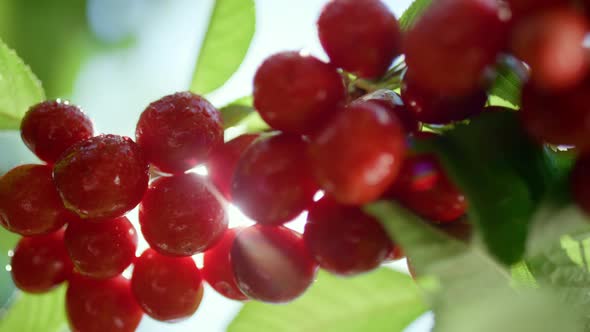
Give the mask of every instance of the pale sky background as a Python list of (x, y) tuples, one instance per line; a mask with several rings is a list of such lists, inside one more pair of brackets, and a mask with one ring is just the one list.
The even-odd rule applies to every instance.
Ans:
[[(148, 103), (170, 93), (188, 89), (201, 42), (204, 36), (214, 0), (90, 0), (89, 11), (92, 27), (98, 35), (107, 40), (115, 40), (132, 34), (136, 35), (136, 43), (129, 49), (111, 51), (92, 57), (83, 67), (75, 84), (72, 101), (81, 106), (94, 120), (98, 131), (133, 136), (136, 123), (140, 113)], [(257, 67), (268, 55), (285, 50), (305, 50), (322, 59), (328, 60), (318, 41), (315, 23), (320, 10), (327, 0), (256, 0), (257, 27), (253, 42), (241, 67), (223, 87), (207, 96), (216, 106), (221, 106), (237, 98), (250, 94), (252, 89), (251, 82)], [(139, 332), (180, 332), (189, 331), (222, 332), (240, 309), (241, 303), (224, 299), (207, 287), (200, 309), (191, 319), (175, 324), (163, 324), (145, 317), (139, 328)], [(0, 171), (5, 171), (19, 164), (36, 161), (35, 157), (24, 147), (17, 132), (0, 132)], [(398, 18), (412, 0), (384, 0)], [(405, 332), (419, 332), (428, 331), (433, 318), (428, 314)], [(240, 29), (240, 22), (236, 22), (236, 29)], [(396, 266), (403, 267), (403, 263)]]

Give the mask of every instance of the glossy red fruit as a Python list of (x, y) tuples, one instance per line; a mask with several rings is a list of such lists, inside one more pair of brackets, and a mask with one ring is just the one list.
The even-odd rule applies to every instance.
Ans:
[(573, 199), (576, 203), (585, 213), (590, 215), (590, 155), (584, 154), (578, 158), (570, 175), (570, 185)]
[(76, 217), (65, 208), (53, 183), (51, 167), (44, 165), (35, 165), (30, 164), (18, 166), (0, 177), (0, 224), (8, 230), (26, 236), (44, 234), (58, 230), (68, 221)]
[(398, 173), (406, 153), (406, 141), (403, 127), (399, 120), (386, 109), (378, 104), (369, 102), (351, 104), (347, 109), (338, 116), (314, 138), (309, 148), (310, 157), (315, 177), (322, 188), (339, 203), (353, 205), (360, 205), (378, 198), (394, 181)]
[(385, 73), (395, 57), (401, 53), (401, 33), (397, 21), (385, 4), (378, 0), (335, 0), (329, 2), (323, 9), (318, 21), (318, 32), (321, 43), (333, 64), (357, 75), (366, 78), (377, 78)]
[(21, 239), (14, 250), (14, 254), (11, 261), (11, 270), (13, 281), (18, 288), (28, 293), (46, 293), (70, 277), (73, 268), (64, 244), (64, 232), (61, 230), (50, 234), (31, 237), (26, 237)]
[(481, 113), (488, 98), (486, 91), (483, 89), (476, 89), (466, 95), (458, 96), (447, 96), (424, 89), (414, 81), (410, 72), (407, 72), (404, 78), (401, 91), (403, 100), (408, 110), (412, 112), (416, 119), (424, 123), (437, 124), (445, 124), (466, 119)]
[(136, 136), (137, 142), (144, 151), (148, 160), (162, 172), (174, 174), (180, 174), (206, 161), (210, 153), (214, 148), (223, 143), (223, 126), (220, 112), (203, 97), (187, 92), (180, 92), (162, 98), (152, 103), (145, 109), (140, 118), (136, 130)]
[(195, 174), (190, 173), (171, 177), (162, 177), (156, 180), (151, 184), (139, 209), (139, 219), (142, 233), (152, 248), (162, 254), (173, 256), (190, 256), (204, 251), (211, 247), (220, 240), (228, 224), (228, 218), (225, 211), (225, 206), (211, 190), (205, 179)]
[(70, 280), (66, 294), (66, 308), (70, 329), (74, 332), (134, 332), (140, 323), (143, 313), (133, 297), (129, 280), (120, 276), (110, 279), (98, 280), (75, 274)]
[(133, 226), (126, 217), (120, 217), (112, 220), (97, 223), (80, 220), (70, 222), (65, 233), (65, 243), (70, 257), (78, 273), (90, 277), (103, 279), (115, 277), (123, 272), (134, 260), (137, 246), (138, 236)]
[(321, 268), (334, 274), (346, 276), (360, 274), (377, 268), (388, 255), (392, 249), (392, 243), (384, 229), (377, 220), (363, 212), (360, 208), (340, 205), (325, 197), (313, 205), (309, 212), (308, 219), (303, 236), (309, 250)]
[(314, 281), (317, 269), (317, 265), (310, 254), (302, 237), (297, 233), (282, 226), (272, 226), (256, 225), (247, 228), (237, 234), (230, 252), (232, 264), (238, 286), (249, 298), (263, 302), (276, 303), (283, 303), (291, 301), (303, 294)]
[(175, 258), (162, 255), (151, 249), (147, 249), (136, 261), (131, 282), (133, 294), (145, 313), (157, 320), (164, 321), (174, 321), (189, 317), (197, 311), (203, 295), (203, 288), (201, 275), (192, 258), (188, 257)]
[(92, 122), (78, 107), (67, 102), (67, 101), (58, 100), (46, 101), (32, 106), (25, 115), (21, 123), (21, 136), (24, 142), (30, 150), (34, 152), (40, 159), (50, 164), (54, 163), (66, 149), (76, 143), (89, 138), (93, 136), (93, 127)]
[(462, 96), (467, 95), (481, 86), (484, 70), (495, 62), (498, 52), (504, 47), (506, 40), (507, 22), (510, 16), (508, 12), (500, 10), (499, 2), (495, 0), (441, 0), (433, 3), (424, 13), (407, 33), (404, 42), (406, 62), (413, 74), (413, 80), (422, 88), (437, 94), (451, 96)]
[(282, 224), (293, 219), (309, 206), (313, 201), (313, 197), (318, 188), (313, 178), (306, 152), (307, 144), (300, 136), (285, 134), (279, 134), (258, 140), (245, 151), (236, 168), (233, 179), (232, 195), (234, 203), (241, 209), (244, 214), (261, 224), (274, 225)]
[(467, 202), (464, 196), (446, 175), (435, 157), (431, 155), (416, 155), (407, 158), (403, 166), (397, 181), (392, 185), (392, 196), (397, 199), (400, 203), (417, 214), (429, 220), (442, 223), (455, 221), (466, 213), (467, 207)]
[(590, 27), (584, 15), (573, 9), (551, 9), (537, 14), (522, 20), (515, 27), (512, 34), (511, 47), (515, 55), (528, 64), (531, 68), (531, 78), (537, 87), (548, 90), (566, 89), (575, 85), (585, 78), (589, 67), (588, 50), (584, 46), (584, 39)]
[(531, 16), (539, 12), (552, 9), (553, 8), (560, 8), (566, 7), (570, 5), (571, 1), (567, 0), (506, 0), (506, 4), (507, 3), (512, 15), (512, 21), (517, 24), (523, 19), (526, 19)]
[(580, 150), (588, 150), (590, 146), (590, 111), (587, 107), (590, 103), (590, 80), (586, 80), (574, 88), (558, 92), (545, 92), (528, 83), (523, 87), (521, 100), (521, 110), (519, 114), (523, 126), (530, 135), (539, 142), (557, 145), (574, 145)]
[(328, 121), (341, 104), (345, 101), (345, 89), (342, 78), (336, 68), (313, 57), (295, 52), (282, 52), (269, 57), (258, 69), (254, 79), (254, 105), (262, 118), (273, 128), (287, 132), (298, 134), (309, 134)]
[(400, 95), (393, 91), (385, 89), (381, 89), (360, 97), (356, 102), (372, 101), (377, 103), (393, 113), (401, 122), (406, 132), (411, 133), (418, 132), (420, 127), (419, 123), (415, 116), (408, 108), (404, 103)]
[(231, 200), (231, 190), (233, 175), (234, 173), (240, 158), (244, 151), (251, 145), (253, 141), (259, 137), (259, 134), (244, 134), (216, 148), (212, 153), (207, 163), (207, 166), (209, 177), (219, 191), (227, 200)]
[(203, 267), (201, 271), (204, 280), (208, 282), (216, 291), (227, 298), (240, 301), (244, 301), (248, 299), (239, 288), (236, 282), (233, 268), (230, 256), (230, 252), (236, 236), (243, 228), (233, 228), (226, 231), (221, 241), (217, 243), (214, 247), (205, 252), (204, 257)]
[(100, 135), (79, 143), (69, 148), (55, 164), (53, 176), (55, 184), (66, 207), (84, 219), (102, 220), (115, 218), (123, 215), (139, 204), (148, 186), (149, 174), (149, 167), (139, 146), (127, 137), (112, 135)]

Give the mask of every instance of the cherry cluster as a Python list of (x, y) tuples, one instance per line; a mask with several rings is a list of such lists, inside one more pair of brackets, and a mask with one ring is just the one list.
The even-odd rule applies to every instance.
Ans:
[[(410, 29), (402, 33), (394, 16), (380, 0), (331, 0), (324, 8), (318, 20), (319, 39), (331, 62), (327, 63), (300, 52), (281, 52), (266, 59), (254, 77), (254, 107), (272, 129), (264, 133), (246, 134), (224, 143), (224, 131), (220, 112), (202, 97), (188, 92), (174, 93), (150, 104), (141, 114), (134, 139), (115, 135), (94, 135), (92, 123), (79, 108), (64, 101), (47, 101), (31, 107), (21, 124), (22, 141), (46, 164), (18, 166), (0, 178), (0, 225), (23, 236), (14, 251), (11, 264), (14, 283), (25, 292), (42, 293), (67, 280), (67, 314), (74, 331), (134, 331), (144, 313), (161, 321), (175, 321), (192, 315), (201, 304), (204, 280), (225, 297), (239, 301), (254, 300), (281, 304), (297, 298), (313, 283), (318, 267), (336, 275), (347, 276), (368, 272), (385, 262), (403, 257), (402, 249), (395, 245), (379, 222), (362, 210), (362, 205), (381, 199), (394, 200), (453, 236), (468, 240), (471, 229), (464, 216), (469, 202), (446, 174), (435, 155), (414, 150), (415, 143), (437, 137), (432, 127), (464, 120), (484, 112), (505, 112), (509, 109), (486, 106), (494, 66), (501, 53), (510, 52), (527, 63), (531, 75), (523, 90), (522, 120), (525, 130), (545, 144), (574, 145), (582, 152), (590, 141), (586, 108), (588, 56), (582, 42), (588, 29), (585, 14), (567, 1), (493, 0), (442, 0), (434, 2)], [(582, 207), (590, 212), (589, 171), (590, 155), (580, 158), (573, 173), (574, 193)], [(392, 75), (391, 63), (405, 53), (400, 94), (388, 89), (364, 90), (353, 82), (377, 82)], [(231, 203), (257, 223), (252, 227), (228, 228), (227, 206)], [(136, 257), (138, 234), (125, 215), (138, 205), (140, 232), (151, 247)], [(307, 224), (302, 235), (284, 225), (307, 211)], [(199, 270), (191, 256), (204, 252), (203, 267)], [(207, 165), (207, 177), (190, 172), (198, 165)], [(121, 274), (132, 265), (130, 281)], [(557, 108), (564, 116), (552, 116)]]

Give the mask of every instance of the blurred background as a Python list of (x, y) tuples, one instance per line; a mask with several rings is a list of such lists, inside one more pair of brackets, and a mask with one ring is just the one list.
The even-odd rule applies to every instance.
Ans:
[[(150, 102), (170, 93), (189, 89), (203, 41), (206, 35), (216, 0), (38, 0), (0, 0), (0, 38), (18, 53), (43, 83), (48, 98), (65, 98), (82, 107), (95, 122), (97, 132), (121, 134), (133, 137), (138, 116)], [(281, 50), (303, 50), (327, 61), (317, 38), (315, 23), (321, 8), (328, 0), (255, 0), (255, 33), (243, 62), (225, 84), (206, 95), (215, 106), (222, 106), (238, 98), (252, 94), (251, 82), (256, 68), (268, 56)], [(227, 300), (207, 289), (201, 306), (196, 315), (190, 319), (173, 325), (159, 323), (147, 318), (142, 321), (139, 331), (198, 331), (212, 332), (223, 331), (241, 307), (240, 303)], [(18, 131), (0, 131), (0, 174), (21, 163), (36, 162), (35, 158), (21, 142)], [(221, 33), (230, 35), (245, 28), (241, 15), (229, 12), (235, 18)], [(384, 0), (398, 18), (412, 0)], [(9, 274), (2, 269), (0, 300), (10, 293)], [(431, 317), (427, 316), (406, 331), (426, 331), (431, 323)], [(394, 268), (405, 269), (405, 263), (398, 263)]]

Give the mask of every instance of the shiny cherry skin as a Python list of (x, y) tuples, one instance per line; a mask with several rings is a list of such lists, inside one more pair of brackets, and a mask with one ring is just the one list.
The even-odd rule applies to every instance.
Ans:
[(152, 182), (139, 209), (139, 219), (142, 234), (153, 249), (164, 255), (177, 256), (190, 256), (207, 250), (220, 240), (228, 224), (228, 219), (225, 209), (225, 204), (211, 191), (210, 186), (203, 177), (192, 173), (170, 177), (162, 177)]
[(53, 174), (55, 184), (66, 207), (79, 215), (82, 219), (103, 220), (109, 220), (123, 215), (138, 205), (147, 189), (149, 177), (149, 166), (139, 146), (127, 137), (112, 135), (100, 135), (81, 142), (69, 148), (55, 164)]
[(350, 205), (361, 205), (377, 199), (393, 182), (396, 178), (406, 153), (406, 142), (404, 129), (398, 118), (377, 103), (369, 101), (361, 103), (354, 103), (341, 113), (313, 139), (309, 147), (309, 152), (314, 175), (317, 181), (327, 194), (340, 203)]
[(15, 248), (11, 263), (11, 272), (13, 280), (16, 286), (23, 291), (29, 293), (43, 293), (49, 291), (69, 278), (72, 272), (73, 267), (66, 250), (64, 243), (64, 231), (60, 230), (53, 233), (31, 237), (25, 237), (20, 240)]
[(386, 232), (377, 220), (363, 212), (359, 207), (345, 206), (338, 204), (329, 198), (325, 197), (313, 205), (310, 210), (303, 237), (309, 250), (321, 268), (333, 274), (347, 276), (368, 272), (378, 267), (388, 255), (392, 249), (392, 243)]
[(120, 274), (134, 261), (138, 238), (137, 234), (133, 226), (126, 217), (120, 217), (109, 221), (99, 222), (91, 222), (82, 220), (78, 220), (70, 222), (65, 233), (65, 244), (71, 259), (76, 269), (77, 273), (94, 278), (103, 279), (115, 277)]
[(170, 257), (159, 254), (152, 249), (147, 249), (136, 261), (131, 282), (131, 286), (134, 296), (146, 314), (157, 320), (164, 321), (175, 321), (189, 317), (195, 313), (201, 302), (203, 294), (202, 277), (195, 263), (191, 257)]
[(21, 136), (23, 141), (31, 151), (35, 153), (39, 158), (49, 164), (53, 164), (61, 155), (65, 150), (74, 144), (89, 138), (93, 136), (93, 126), (92, 122), (78, 107), (67, 102), (68, 101), (58, 100), (45, 101), (31, 107), (25, 115), (21, 123)]
[(144, 314), (132, 295), (129, 280), (121, 276), (99, 280), (76, 274), (69, 281), (66, 296), (66, 308), (70, 329), (74, 332), (135, 332)]
[(523, 19), (527, 19), (532, 16), (539, 12), (544, 11), (548, 11), (554, 8), (561, 8), (566, 7), (570, 5), (570, 1), (566, 0), (506, 0), (506, 4), (507, 3), (512, 15), (512, 23), (517, 24)]
[(52, 170), (50, 166), (29, 164), (16, 167), (0, 177), (0, 224), (9, 231), (25, 236), (30, 236), (49, 233), (59, 229), (75, 216), (65, 208), (54, 185), (52, 177)]
[(259, 134), (245, 134), (235, 138), (216, 148), (212, 153), (207, 163), (207, 166), (209, 177), (218, 190), (226, 199), (231, 201), (231, 190), (233, 175), (242, 154), (259, 136)]
[(321, 44), (328, 55), (332, 63), (345, 70), (363, 78), (375, 78), (384, 75), (395, 57), (401, 54), (401, 34), (397, 20), (384, 3), (379, 0), (335, 0), (329, 2), (323, 9), (318, 21), (318, 32)]
[(238, 286), (249, 298), (259, 301), (271, 303), (285, 303), (293, 300), (302, 295), (305, 291), (314, 281), (317, 269), (317, 265), (308, 250), (302, 237), (294, 231), (283, 226), (274, 226), (254, 225), (243, 230), (237, 234), (230, 252), (232, 264)]
[(405, 57), (406, 62), (413, 75), (413, 80), (423, 89), (438, 94), (448, 96), (464, 96), (479, 88), (486, 68), (495, 62), (497, 54), (505, 47), (507, 36), (509, 12), (501, 10), (499, 2), (495, 0), (442, 0), (433, 3), (406, 33), (404, 41)]
[(236, 236), (243, 228), (233, 228), (227, 230), (221, 240), (213, 247), (204, 253), (204, 258), (203, 267), (201, 271), (204, 280), (208, 282), (217, 292), (227, 298), (240, 301), (244, 301), (248, 299), (239, 288), (236, 282), (233, 268), (230, 256), (230, 252)]
[(288, 134), (276, 134), (276, 135), (259, 139), (246, 150), (238, 163), (233, 179), (232, 193), (233, 201), (243, 213), (260, 224), (273, 225), (279, 225), (291, 220), (305, 210), (313, 201), (313, 197), (319, 188), (313, 178), (306, 152), (307, 144), (300, 136)]
[(180, 174), (206, 161), (209, 155), (214, 148), (223, 143), (223, 126), (220, 112), (203, 97), (187, 92), (179, 92), (162, 98), (150, 104), (141, 115), (136, 130), (136, 140), (144, 151), (148, 160), (163, 173)]
[(385, 89), (381, 89), (365, 95), (358, 99), (356, 102), (371, 101), (376, 102), (394, 114), (401, 122), (404, 128), (407, 133), (414, 133), (419, 131), (420, 125), (414, 114), (406, 107), (400, 95), (393, 91)]
[(296, 52), (283, 52), (274, 55), (265, 60), (256, 73), (254, 80), (254, 105), (259, 114), (272, 128), (295, 134), (308, 134), (325, 124), (338, 108), (345, 100), (346, 95), (343, 80), (336, 68), (319, 60), (314, 57)]

